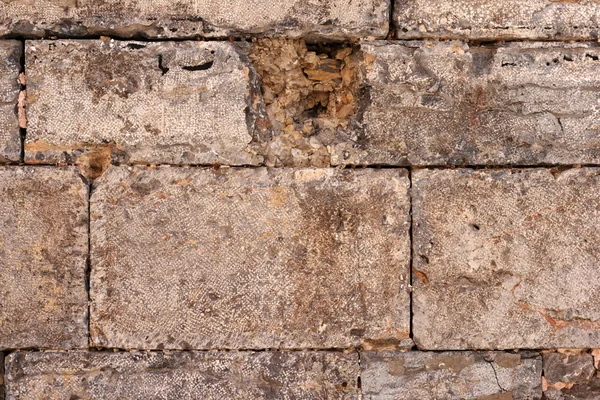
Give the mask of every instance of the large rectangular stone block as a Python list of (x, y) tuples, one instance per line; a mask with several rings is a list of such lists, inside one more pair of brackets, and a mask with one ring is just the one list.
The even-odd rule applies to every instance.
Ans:
[(20, 130), (17, 114), (17, 105), (20, 89), (20, 85), (18, 79), (21, 67), (21, 62), (22, 46), (21, 42), (9, 40), (10, 41), (0, 41), (0, 162), (12, 162), (19, 161), (21, 151)]
[(345, 400), (358, 399), (357, 379), (359, 375), (358, 358), (356, 354), (313, 352), (237, 352), (222, 353), (218, 352), (140, 353), (136, 352), (120, 353), (92, 352), (50, 353), (13, 353), (7, 357), (7, 400), (32, 399), (62, 400), (67, 399), (108, 400), (185, 399), (334, 399)]
[(395, 0), (394, 16), (398, 37), (407, 39), (422, 38), (440, 38), (482, 40), (541, 39), (588, 39), (597, 40), (600, 33), (600, 4), (595, 0), (448, 0), (434, 2), (426, 0)]
[(404, 170), (266, 169), (228, 169), (112, 167), (99, 180), (91, 199), (92, 265), (91, 290), (92, 303), (91, 332), (93, 345), (118, 348), (179, 349), (345, 348), (352, 346), (392, 346), (409, 337), (409, 298), (406, 290), (409, 258), (408, 215), (408, 177)]
[(600, 239), (600, 168), (580, 168), (562, 171), (545, 169), (484, 170), (463, 169), (453, 170), (418, 170), (413, 175), (414, 254), (413, 265), (413, 325), (415, 342), (424, 349), (581, 348), (600, 347), (600, 305), (596, 299), (600, 288), (598, 243)]
[(0, 279), (3, 283), (0, 292), (0, 348), (26, 348), (31, 347), (57, 349), (83, 348), (88, 346), (87, 327), (88, 299), (85, 280), (88, 245), (88, 189), (75, 168), (64, 169), (40, 167), (0, 167), (0, 218), (2, 222), (2, 231), (0, 235)]
[(28, 41), (26, 45), (26, 66), (28, 81), (28, 128), (25, 149), (26, 163), (78, 162), (87, 165), (93, 170), (100, 170), (113, 156), (118, 162), (139, 163), (208, 164), (215, 163), (238, 165), (258, 163), (262, 159), (248, 149), (254, 133), (252, 126), (253, 78), (247, 58), (245, 43), (215, 42), (129, 42), (106, 40)]
[(488, 352), (481, 353), (471, 352), (409, 352), (405, 353), (386, 351), (382, 352), (361, 352), (361, 379), (364, 398), (370, 400), (466, 399), (493, 400), (528, 400), (541, 399), (542, 395), (541, 379), (542, 369), (542, 361), (539, 354), (530, 352), (520, 353)]
[(187, 0), (166, 1), (146, 0), (12, 0), (0, 3), (0, 35), (16, 34), (28, 37), (35, 37), (56, 35), (60, 37), (80, 37), (92, 35), (115, 35), (121, 37), (176, 38), (246, 36), (255, 34), (317, 37), (333, 39), (375, 37), (384, 37), (388, 34), (389, 24), (390, 0), (361, 0), (349, 2), (345, 0), (298, 1), (292, 0), (207, 0), (203, 1)]
[(600, 73), (600, 49), (597, 44), (515, 43), (485, 46), (470, 46), (461, 42), (368, 42), (361, 45), (366, 61), (366, 75), (364, 84), (369, 97), (357, 119), (360, 127), (333, 146), (332, 164), (443, 165), (520, 165), (600, 163)]

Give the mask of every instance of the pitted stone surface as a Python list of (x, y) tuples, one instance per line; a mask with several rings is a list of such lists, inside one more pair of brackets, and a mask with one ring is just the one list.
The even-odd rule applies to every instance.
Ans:
[(79, 176), (76, 168), (65, 169), (38, 167), (0, 167), (0, 216), (3, 228), (0, 237), (0, 279), (3, 283), (0, 292), (0, 348), (38, 348), (67, 349), (87, 347), (87, 295), (85, 287), (85, 274), (88, 245), (87, 234), (87, 186)]
[(160, 352), (144, 353), (131, 352), (127, 353), (84, 352), (66, 353), (23, 353), (12, 353), (7, 359), (7, 400), (43, 398), (49, 400), (76, 399), (101, 400), (192, 399), (327, 399), (346, 400), (357, 399), (358, 358), (356, 354), (312, 352), (261, 352), (221, 353), (217, 352), (199, 353), (195, 352), (165, 353)]
[(174, 1), (168, 0), (13, 0), (0, 3), (0, 36), (11, 33), (29, 37), (51, 36), (68, 37), (80, 37), (90, 35), (115, 35), (121, 37), (175, 38), (245, 36), (256, 34), (316, 37), (335, 39), (374, 37), (384, 37), (388, 34), (390, 6), (390, 0), (360, 0), (356, 1), (336, 0), (305, 1), (293, 0), (178, 0)]
[(518, 43), (471, 47), (461, 42), (382, 42), (365, 42), (360, 46), (365, 55), (367, 73), (365, 83), (370, 100), (356, 119), (360, 128), (338, 136), (338, 142), (333, 148), (332, 161), (334, 165), (352, 164), (421, 165), (520, 165), (600, 163), (600, 119), (600, 48), (595, 44)]
[(162, 167), (154, 169), (110, 167), (98, 182), (91, 199), (92, 265), (91, 289), (92, 305), (91, 332), (93, 345), (119, 348), (172, 349), (345, 348), (362, 344), (366, 347), (393, 346), (409, 336), (409, 299), (406, 290), (409, 257), (407, 175), (405, 170), (272, 169), (197, 169)]
[(18, 78), (21, 67), (20, 61), (22, 49), (22, 44), (18, 41), (11, 41), (0, 41), (0, 162), (11, 162), (19, 161), (21, 149), (19, 126), (16, 111), (16, 107), (20, 89)]
[(597, 361), (591, 354), (585, 352), (570, 354), (570, 350), (567, 354), (555, 352), (543, 354), (543, 368), (544, 372), (543, 383), (543, 387), (545, 398), (549, 400), (596, 400), (600, 398), (600, 378), (596, 369)]
[(418, 170), (413, 175), (414, 256), (413, 263), (413, 332), (415, 341), (421, 349), (496, 349), (569, 347), (582, 348), (598, 347), (600, 343), (600, 306), (595, 295), (600, 289), (598, 253), (600, 210), (598, 191), (600, 187), (600, 168), (577, 168), (563, 171), (543, 169), (501, 170)]
[(423, 38), (443, 38), (481, 40), (536, 39), (598, 39), (600, 32), (600, 3), (594, 0), (447, 0), (434, 2), (427, 0), (395, 0), (394, 16), (398, 37), (406, 39)]
[(92, 169), (100, 169), (112, 156), (122, 162), (193, 164), (256, 164), (262, 160), (247, 148), (253, 138), (252, 117), (247, 109), (253, 105), (253, 76), (247, 56), (247, 45), (243, 43), (213, 42), (127, 42), (106, 40), (60, 41), (27, 41), (26, 46), (26, 66), (28, 81), (28, 114), (29, 124), (25, 149), (26, 161), (34, 163), (74, 162), (92, 164)]
[(384, 352), (361, 352), (361, 378), (364, 400), (395, 400), (448, 399), (509, 400), (529, 400), (540, 399), (542, 394), (541, 385), (542, 364), (541, 357), (536, 353), (472, 352), (445, 352), (441, 353), (425, 352)]

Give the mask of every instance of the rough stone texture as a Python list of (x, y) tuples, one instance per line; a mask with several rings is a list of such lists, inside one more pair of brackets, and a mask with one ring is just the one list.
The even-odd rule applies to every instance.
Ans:
[(34, 0), (13, 0), (0, 3), (0, 35), (13, 33), (29, 37), (51, 36), (70, 37), (105, 34), (126, 37), (173, 38), (243, 36), (251, 34), (321, 37), (332, 39), (341, 39), (371, 37), (383, 37), (388, 34), (390, 6), (389, 0), (360, 0), (356, 1), (338, 0), (305, 1), (293, 0), (208, 0), (204, 1), (186, 0)]
[(262, 159), (247, 149), (254, 136), (254, 117), (248, 110), (255, 100), (253, 90), (254, 79), (247, 56), (247, 45), (243, 43), (213, 42), (126, 42), (107, 40), (86, 40), (60, 41), (27, 41), (26, 58), (29, 124), (25, 148), (26, 162), (37, 163), (74, 162), (91, 165), (91, 169), (97, 171), (113, 157), (119, 162), (203, 164), (217, 163), (238, 165), (259, 163)]
[(600, 32), (600, 3), (596, 0), (448, 0), (433, 2), (429, 0), (395, 0), (394, 17), (398, 37), (407, 39), (422, 38), (443, 38), (481, 40), (540, 39), (598, 39)]
[(21, 67), (20, 59), (22, 51), (22, 44), (18, 41), (0, 41), (0, 162), (9, 162), (19, 161), (21, 149), (19, 125), (16, 112), (16, 107), (20, 89), (18, 78)]
[(0, 171), (0, 215), (2, 226), (0, 237), (0, 280), (3, 284), (0, 290), (0, 348), (25, 348), (32, 347), (58, 349), (87, 348), (87, 295), (85, 287), (86, 260), (88, 247), (87, 232), (87, 206), (88, 190), (75, 168), (62, 169), (39, 167), (2, 167)]
[(574, 354), (552, 353), (547, 353), (543, 354), (543, 368), (544, 372), (543, 383), (544, 394), (547, 400), (571, 400), (580, 399), (595, 400), (600, 399), (600, 379), (598, 375), (594, 358), (591, 354), (583, 352)]
[(369, 100), (355, 119), (361, 129), (352, 129), (345, 137), (341, 132), (332, 154), (332, 164), (443, 165), (522, 165), (592, 163), (600, 163), (600, 125), (598, 116), (600, 109), (600, 48), (595, 44), (519, 43), (471, 47), (461, 42), (381, 42), (362, 43), (367, 72), (365, 83)]
[(7, 400), (43, 398), (49, 400), (78, 399), (95, 400), (140, 399), (208, 399), (357, 399), (358, 356), (354, 354), (312, 352), (210, 353), (185, 352), (181, 353), (106, 353), (102, 352), (82, 353), (24, 353), (12, 353), (7, 359)]
[(406, 290), (409, 257), (408, 216), (408, 178), (405, 170), (260, 169), (193, 169), (169, 167), (147, 168), (110, 167), (99, 180), (91, 200), (92, 236), (92, 274), (91, 283), (92, 313), (91, 332), (93, 345), (120, 348), (178, 349), (343, 348), (362, 345), (368, 348), (395, 345), (409, 336), (409, 298)]
[(542, 395), (541, 381), (542, 365), (541, 357), (536, 353), (521, 354), (498, 352), (445, 352), (441, 353), (423, 352), (409, 352), (405, 353), (386, 351), (361, 353), (361, 378), (364, 400), (472, 399), (485, 400), (526, 400), (540, 399)]
[(501, 170), (418, 170), (413, 175), (413, 231), (414, 247), (413, 270), (413, 332), (415, 341), (421, 349), (493, 349), (565, 347), (570, 348), (598, 347), (600, 343), (600, 305), (595, 294), (600, 290), (598, 251), (600, 212), (600, 168), (577, 168), (563, 171), (543, 169)]

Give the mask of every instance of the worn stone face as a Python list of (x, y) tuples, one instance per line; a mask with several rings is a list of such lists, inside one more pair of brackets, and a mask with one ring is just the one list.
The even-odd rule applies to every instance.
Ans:
[(542, 395), (541, 384), (542, 363), (541, 358), (537, 353), (471, 352), (445, 352), (441, 353), (425, 352), (367, 352), (361, 353), (361, 379), (364, 398), (369, 400), (463, 399), (498, 400), (526, 400), (540, 399)]
[(92, 341), (95, 346), (154, 349), (255, 349), (342, 348), (361, 345), (367, 347), (394, 346), (409, 336), (409, 299), (406, 290), (409, 257), (407, 175), (401, 170), (269, 169), (194, 169), (161, 167), (156, 169), (112, 167), (99, 180), (91, 202), (92, 234)]
[(543, 354), (543, 367), (544, 371), (543, 384), (544, 395), (549, 400), (566, 400), (585, 399), (590, 400), (600, 398), (600, 379), (596, 368), (597, 362), (591, 354), (584, 352), (572, 354), (554, 353), (547, 353)]
[(353, 164), (422, 165), (519, 165), (600, 163), (600, 124), (597, 116), (600, 110), (600, 49), (594, 44), (518, 43), (472, 47), (460, 42), (368, 42), (361, 45), (367, 65), (366, 85), (370, 102), (357, 117), (361, 129), (355, 129), (344, 135), (342, 131), (333, 149), (332, 160), (333, 165)]
[(164, 1), (142, 0), (103, 0), (99, 1), (85, 0), (12, 0), (0, 3), (0, 35), (12, 33), (29, 37), (36, 37), (57, 35), (61, 37), (80, 37), (88, 35), (115, 35), (121, 37), (178, 38), (244, 36), (256, 34), (294, 37), (303, 36), (336, 39), (374, 37), (384, 37), (388, 34), (390, 0), (361, 0), (350, 2), (339, 0), (331, 0), (304, 2), (292, 0), (281, 1), (271, 0), (210, 0), (201, 2), (190, 0)]
[(595, 0), (503, 0), (499, 1), (487, 0), (447, 0), (435, 2), (424, 0), (396, 0), (394, 11), (394, 19), (396, 23), (398, 37), (407, 39), (440, 37), (453, 39), (490, 40), (525, 39), (598, 39), (600, 32), (600, 4)]
[(544, 169), (498, 170), (418, 170), (413, 175), (414, 254), (413, 263), (413, 325), (415, 342), (423, 349), (500, 349), (523, 348), (582, 348), (597, 347), (600, 343), (600, 306), (594, 294), (600, 289), (598, 274), (598, 241), (600, 170), (595, 168), (580, 168), (563, 171)]
[(88, 247), (87, 232), (87, 186), (79, 176), (76, 168), (65, 169), (38, 167), (0, 167), (0, 216), (3, 228), (0, 237), (0, 278), (3, 284), (0, 290), (0, 348), (35, 348), (67, 349), (87, 347), (87, 295), (85, 287), (86, 260)]
[(20, 59), (22, 51), (22, 46), (20, 41), (0, 41), (0, 162), (12, 162), (19, 161), (21, 149), (19, 126), (16, 110), (20, 89), (18, 78), (21, 67)]
[(238, 165), (258, 163), (262, 160), (248, 149), (254, 134), (254, 117), (250, 110), (256, 102), (253, 86), (254, 79), (246, 53), (246, 45), (242, 43), (214, 42), (130, 42), (91, 40), (87, 41), (31, 41), (26, 44), (26, 65), (28, 81), (28, 112), (29, 124), (25, 149), (26, 161), (32, 163), (76, 162), (88, 166), (96, 176), (112, 157), (121, 162), (140, 163), (206, 164), (215, 163)]
[(254, 353), (250, 352), (230, 353), (211, 352), (205, 353), (192, 352), (170, 353), (155, 352), (149, 353), (107, 353), (103, 352), (79, 353), (23, 353), (12, 353), (7, 359), (7, 399), (43, 398), (48, 400), (59, 399), (138, 399), (142, 400), (154, 398), (175, 399), (348, 399), (357, 399), (358, 358), (356, 354), (313, 352), (268, 352)]

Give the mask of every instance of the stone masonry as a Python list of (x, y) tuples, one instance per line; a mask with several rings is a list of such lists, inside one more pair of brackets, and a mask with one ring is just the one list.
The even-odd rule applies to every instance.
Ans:
[(596, 0), (205, 0), (4, 0), (0, 4), (0, 247), (0, 400), (155, 399), (557, 400), (600, 399), (600, 2)]

